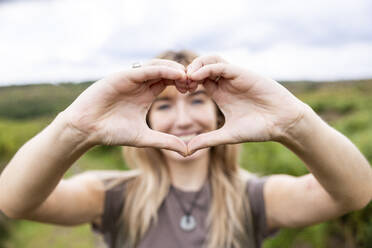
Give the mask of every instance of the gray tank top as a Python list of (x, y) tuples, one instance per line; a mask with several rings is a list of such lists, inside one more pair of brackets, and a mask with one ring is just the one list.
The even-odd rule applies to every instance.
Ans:
[[(179, 223), (183, 213), (175, 195), (182, 197), (183, 204), (189, 209), (192, 201), (197, 192), (186, 192), (171, 186), (169, 193), (158, 211), (158, 221), (156, 226), (151, 225), (145, 236), (138, 246), (138, 248), (199, 248), (203, 247), (207, 234), (207, 229), (205, 224), (211, 199), (211, 187), (209, 183), (205, 183), (202, 188), (195, 205), (192, 213), (198, 223), (196, 229), (189, 232), (185, 232), (180, 228)], [(92, 222), (92, 227), (94, 231), (103, 234), (105, 242), (109, 248), (123, 248), (125, 244), (119, 245), (121, 239), (120, 224), (119, 219), (125, 200), (123, 196), (126, 183), (124, 182), (104, 192), (105, 196), (104, 210), (100, 226)], [(254, 177), (249, 179), (246, 185), (246, 192), (249, 198), (251, 212), (253, 224), (253, 235), (255, 247), (260, 247), (264, 239), (274, 234), (279, 230), (268, 230), (265, 212), (265, 204), (263, 196), (263, 187), (268, 177)]]

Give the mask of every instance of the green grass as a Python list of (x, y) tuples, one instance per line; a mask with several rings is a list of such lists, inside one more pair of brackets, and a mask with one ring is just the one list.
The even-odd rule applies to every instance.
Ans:
[(18, 221), (12, 225), (11, 231), (12, 235), (10, 240), (6, 243), (5, 247), (10, 248), (39, 248), (43, 247), (64, 248), (68, 247), (91, 248), (97, 243), (97, 237), (94, 236), (89, 225), (84, 225), (76, 227), (66, 227), (44, 224), (28, 221)]
[(31, 138), (41, 131), (49, 122), (50, 118), (45, 117), (41, 117), (37, 119), (32, 119), (25, 121), (20, 122), (20, 121), (4, 119), (0, 119), (0, 171), (5, 164), (15, 153), (21, 146)]

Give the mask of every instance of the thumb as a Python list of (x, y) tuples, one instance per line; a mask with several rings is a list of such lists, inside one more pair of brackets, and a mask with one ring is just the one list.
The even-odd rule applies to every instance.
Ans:
[(184, 141), (183, 141), (179, 138), (176, 136), (153, 130), (149, 128), (145, 130), (141, 136), (140, 140), (138, 140), (138, 145), (142, 147), (152, 147), (171, 150), (177, 152), (183, 156), (187, 156), (187, 146)]
[(228, 132), (226, 127), (225, 127), (220, 128), (220, 129), (205, 133), (198, 135), (189, 141), (188, 146), (188, 155), (190, 155), (197, 151), (197, 150), (205, 148), (219, 145), (224, 144), (229, 144), (234, 143), (233, 139), (230, 136)]
[(209, 96), (213, 96), (213, 94), (217, 88), (217, 84), (211, 80), (210, 79), (206, 79), (203, 84), (204, 87), (206, 91)]

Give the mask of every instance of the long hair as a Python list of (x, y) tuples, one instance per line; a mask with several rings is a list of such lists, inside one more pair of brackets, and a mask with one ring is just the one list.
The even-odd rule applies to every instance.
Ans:
[[(245, 247), (253, 247), (253, 235), (251, 215), (248, 198), (245, 188), (245, 184), (250, 175), (239, 167), (238, 163), (239, 145), (220, 145), (210, 148), (210, 160), (208, 170), (208, 176), (211, 184), (212, 194), (210, 209), (207, 220), (208, 233), (205, 244), (205, 248), (221, 248), (232, 247), (236, 248)], [(171, 184), (169, 168), (167, 167), (164, 155), (159, 149), (153, 148), (146, 148), (124, 147), (123, 152), (124, 158), (129, 167), (140, 171), (137, 175), (128, 180), (125, 192), (125, 204), (120, 217), (123, 222), (123, 229), (126, 247), (136, 247), (152, 223), (156, 223), (158, 220), (157, 212), (168, 193)], [(197, 55), (189, 51), (181, 51), (179, 52), (167, 51), (156, 58), (168, 59), (176, 61), (186, 66), (192, 62)], [(217, 116), (218, 121), (217, 125), (218, 129), (224, 125), (224, 117), (222, 113), (216, 105)]]

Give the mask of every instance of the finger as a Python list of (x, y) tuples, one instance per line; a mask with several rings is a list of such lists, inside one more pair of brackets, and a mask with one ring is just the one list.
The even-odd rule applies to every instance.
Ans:
[(146, 83), (150, 86), (151, 86), (156, 83), (160, 81), (162, 81), (161, 77), (160, 79), (155, 79), (146, 81)]
[(187, 77), (194, 81), (199, 81), (204, 80), (208, 78), (212, 80), (214, 80), (219, 77), (222, 77), (228, 79), (232, 79), (236, 78), (239, 74), (238, 70), (233, 66), (229, 64), (223, 63), (219, 63), (215, 64), (212, 64), (206, 65), (202, 67)]
[(164, 83), (165, 86), (167, 86), (171, 85), (176, 87), (178, 91), (182, 93), (186, 93), (187, 92), (187, 88), (186, 88), (182, 85), (175, 83), (178, 81), (172, 80), (163, 80), (160, 82)]
[(156, 83), (152, 85), (149, 87), (154, 96), (157, 97), (167, 86), (162, 82), (158, 83)]
[(226, 127), (225, 126), (221, 128), (220, 129), (205, 133), (198, 135), (189, 141), (188, 146), (188, 155), (190, 155), (197, 151), (197, 150), (205, 148), (219, 145), (224, 144), (230, 144), (234, 143), (228, 132)]
[(152, 147), (171, 150), (179, 153), (183, 156), (187, 156), (187, 147), (185, 143), (179, 138), (176, 136), (156, 131), (152, 130), (153, 129), (147, 128), (143, 133), (138, 141), (139, 147)]
[(181, 87), (177, 86), (176, 85), (177, 90), (182, 93), (184, 94), (187, 93), (188, 89), (186, 88)]
[(182, 93), (186, 93), (188, 91), (187, 84), (183, 83), (179, 81), (175, 81), (175, 85), (178, 91), (180, 91)]
[(175, 85), (175, 84), (174, 80), (162, 80), (163, 83), (167, 86), (171, 85)]
[[(185, 66), (175, 61), (164, 59), (152, 59), (144, 64), (144, 66), (149, 66), (162, 65), (171, 67), (175, 69), (179, 69), (180, 70), (185, 71)], [(162, 81), (166, 81), (165, 85), (175, 85), (175, 81), (173, 80), (164, 80)], [(179, 88), (184, 88), (186, 89), (181, 89), (184, 91), (188, 89), (181, 85), (185, 83), (180, 80), (179, 80), (178, 84), (180, 85)], [(162, 79), (157, 79), (155, 80), (160, 81)], [(157, 82), (154, 80), (150, 80), (150, 81), (154, 81)]]
[(149, 61), (145, 63), (144, 62), (144, 66), (162, 65), (171, 67), (177, 69), (185, 71), (186, 70), (185, 66), (175, 61), (164, 59), (153, 59)]
[(156, 79), (152, 80), (146, 81), (146, 83), (152, 92), (153, 92), (154, 96), (158, 96), (167, 86), (172, 85), (176, 87), (181, 93), (186, 93), (187, 91), (187, 89), (182, 86), (184, 85), (182, 85), (179, 87), (177, 87), (177, 81), (173, 80), (159, 79)]
[(188, 92), (187, 91), (187, 88), (185, 88), (184, 84), (180, 84), (179, 81), (171, 80), (163, 80), (161, 81), (165, 83), (163, 84), (167, 86), (171, 85), (175, 86), (179, 92), (184, 93)]
[(205, 87), (206, 92), (209, 96), (213, 96), (213, 91), (214, 93), (217, 88), (217, 86), (216, 82), (208, 79), (203, 83), (204, 89)]
[(189, 84), (188, 82), (189, 88), (189, 90), (192, 94), (192, 92), (196, 92), (194, 91), (196, 90), (198, 86), (198, 82), (196, 81), (192, 81), (190, 80)]
[(149, 86), (147, 87), (153, 87), (153, 85), (158, 84), (160, 83), (166, 85), (164, 86), (175, 85), (175, 80), (163, 79), (155, 79), (153, 80), (149, 80), (144, 83), (147, 85)]
[(121, 74), (125, 74), (126, 77), (133, 82), (137, 83), (141, 83), (145, 81), (158, 79), (181, 80), (186, 80), (186, 76), (184, 71), (167, 66), (163, 65), (155, 65), (153, 66), (145, 66), (137, 68), (134, 68), (121, 73)]
[(198, 70), (202, 67), (209, 64), (222, 63), (226, 63), (228, 62), (221, 57), (217, 55), (208, 55), (206, 56), (201, 56), (194, 59), (192, 63), (188, 65), (186, 69), (187, 73), (187, 76), (191, 75), (194, 72)]

